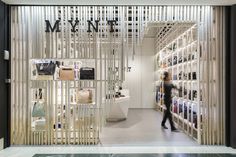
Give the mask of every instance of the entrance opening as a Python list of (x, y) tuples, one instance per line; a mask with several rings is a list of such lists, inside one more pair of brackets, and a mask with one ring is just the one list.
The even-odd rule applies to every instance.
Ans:
[[(131, 70), (127, 74), (127, 78), (123, 84), (123, 88), (130, 90), (127, 99), (121, 98), (116, 100), (115, 104), (109, 104), (107, 121), (101, 135), (101, 144), (107, 146), (112, 145), (155, 146), (170, 145), (197, 146), (198, 133), (202, 130), (197, 128), (197, 118), (199, 114), (200, 102), (197, 95), (199, 93), (199, 71), (198, 34), (197, 24), (193, 22), (152, 22), (148, 23), (145, 29), (144, 37), (140, 46), (135, 49), (135, 55), (134, 60), (130, 59), (130, 64)], [(176, 86), (179, 90), (172, 90), (172, 97), (171, 109), (172, 117), (178, 132), (171, 131), (171, 126), (166, 122), (168, 129), (164, 129), (161, 125), (164, 113), (166, 109), (164, 98), (165, 95), (162, 76), (164, 72), (168, 72), (171, 76), (171, 83)]]

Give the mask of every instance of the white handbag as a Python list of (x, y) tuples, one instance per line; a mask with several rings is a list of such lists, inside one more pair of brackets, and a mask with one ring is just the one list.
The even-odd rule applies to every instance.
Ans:
[(45, 130), (46, 126), (46, 120), (44, 119), (37, 119), (39, 120), (35, 120), (35, 130), (39, 131), (44, 130)]
[(92, 103), (92, 90), (90, 89), (82, 89), (84, 90), (79, 90), (77, 91), (77, 95), (76, 100), (77, 98), (77, 103), (83, 104)]

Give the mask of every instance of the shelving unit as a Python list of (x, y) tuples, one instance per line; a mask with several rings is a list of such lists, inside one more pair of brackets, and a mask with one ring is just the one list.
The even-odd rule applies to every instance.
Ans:
[[(157, 92), (157, 100), (156, 109), (163, 113), (165, 111), (164, 98), (163, 83), (161, 77), (164, 71), (169, 72), (172, 76), (172, 82), (180, 91), (172, 91), (173, 96), (172, 101), (172, 107), (171, 107), (173, 119), (178, 128), (182, 130), (194, 139), (198, 141), (201, 137), (199, 132), (201, 132), (201, 118), (198, 117), (201, 116), (200, 105), (202, 103), (199, 96), (200, 94), (199, 85), (200, 81), (199, 76), (199, 64), (200, 56), (198, 46), (198, 38), (197, 36), (198, 32), (197, 25), (192, 22), (180, 23), (182, 24), (167, 23), (159, 28), (159, 34), (156, 35), (156, 81), (155, 83), (158, 87)], [(168, 32), (162, 32), (168, 28)], [(164, 40), (164, 42), (160, 43), (161, 40)]]

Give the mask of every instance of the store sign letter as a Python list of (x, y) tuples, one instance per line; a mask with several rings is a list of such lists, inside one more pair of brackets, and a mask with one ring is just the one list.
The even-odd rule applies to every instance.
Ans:
[(97, 31), (98, 33), (98, 24), (99, 20), (95, 20), (96, 26), (96, 28), (89, 19), (88, 21), (87, 19), (88, 24), (88, 28), (87, 32), (92, 32), (90, 28), (91, 24), (92, 26), (96, 33)]
[(75, 24), (73, 26), (73, 20), (68, 20), (68, 21), (71, 25), (72, 27), (71, 32), (76, 32), (76, 28), (75, 30), (76, 26), (77, 24), (78, 26), (79, 20), (75, 20)]
[(50, 20), (45, 20), (46, 24), (46, 31), (44, 32), (50, 32), (51, 29), (51, 32), (54, 32), (56, 28), (56, 32), (60, 32), (59, 25), (60, 20), (56, 20), (56, 21), (53, 27), (51, 25), (49, 21)]
[(107, 21), (110, 26), (110, 32), (114, 32), (114, 27), (113, 29), (114, 23), (115, 25), (117, 21), (115, 20), (109, 20)]
[[(60, 28), (59, 30), (60, 20), (56, 20), (56, 21), (53, 26), (52, 28), (52, 26), (49, 21), (50, 20), (45, 20), (46, 24), (46, 28), (45, 32), (54, 32), (56, 29), (56, 32), (61, 32)], [(93, 29), (96, 32), (98, 32), (98, 28), (99, 20), (95, 20), (95, 24), (94, 24), (89, 20), (87, 20), (88, 24), (88, 28), (87, 32), (89, 33), (93, 31), (91, 31), (91, 25)], [(71, 28), (72, 26), (71, 32), (75, 32), (79, 30), (75, 27), (79, 24), (79, 20), (76, 19), (75, 21), (71, 20), (68, 20), (69, 24), (70, 22)], [(114, 32), (114, 25), (118, 24), (116, 22), (118, 21), (114, 20), (109, 20), (108, 19), (107, 24), (110, 25), (110, 32)]]

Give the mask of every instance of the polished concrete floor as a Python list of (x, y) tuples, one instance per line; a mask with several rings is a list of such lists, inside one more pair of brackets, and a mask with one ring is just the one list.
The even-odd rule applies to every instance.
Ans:
[(229, 147), (221, 146), (209, 146), (199, 145), (193, 140), (182, 132), (177, 133), (173, 133), (169, 130), (162, 130), (160, 126), (160, 122), (163, 116), (160, 113), (150, 109), (141, 110), (137, 109), (131, 109), (129, 112), (129, 116), (127, 120), (122, 122), (114, 123), (107, 123), (106, 127), (105, 127), (101, 136), (101, 144), (94, 146), (65, 145), (55, 146), (13, 146), (6, 149), (0, 151), (0, 157), (214, 157), (231, 157), (236, 156), (236, 150)]
[[(77, 156), (80, 154), (84, 154), (88, 157), (92, 157), (96, 157), (96, 154), (104, 154), (112, 155), (117, 154), (126, 154), (131, 155), (130, 157), (135, 157), (131, 154), (137, 154), (136, 157), (142, 157), (143, 153), (145, 157), (154, 157), (148, 155), (159, 154), (182, 154), (214, 154), (215, 157), (225, 157), (216, 154), (232, 154), (236, 155), (236, 150), (228, 147), (222, 146), (151, 146), (124, 146), (111, 147), (91, 146), (87, 146), (89, 147), (83, 146), (13, 146), (15, 147), (10, 147), (1, 151), (0, 152), (0, 157), (32, 157), (37, 154), (43, 157), (47, 156), (48, 157), (85, 157), (84, 155)], [(187, 157), (185, 156), (176, 156), (179, 157)], [(91, 156), (91, 154), (95, 154), (94, 156)], [(57, 153), (57, 156), (53, 155)], [(39, 156), (34, 156), (37, 157), (41, 157)], [(130, 156), (123, 156), (128, 157)]]
[[(100, 138), (102, 146), (198, 146), (198, 143), (188, 136), (181, 131), (177, 133), (175, 132), (171, 132), (170, 129), (164, 131), (161, 127), (161, 123), (162, 117), (161, 113), (156, 111), (152, 109), (129, 109), (128, 118), (127, 120), (119, 122), (111, 122), (107, 123), (105, 127), (102, 131), (101, 138)], [(165, 124), (170, 128), (169, 125), (169, 121)]]
[(235, 157), (236, 155), (234, 154), (62, 154), (58, 155), (58, 154), (53, 155), (38, 154), (33, 156), (34, 157)]

